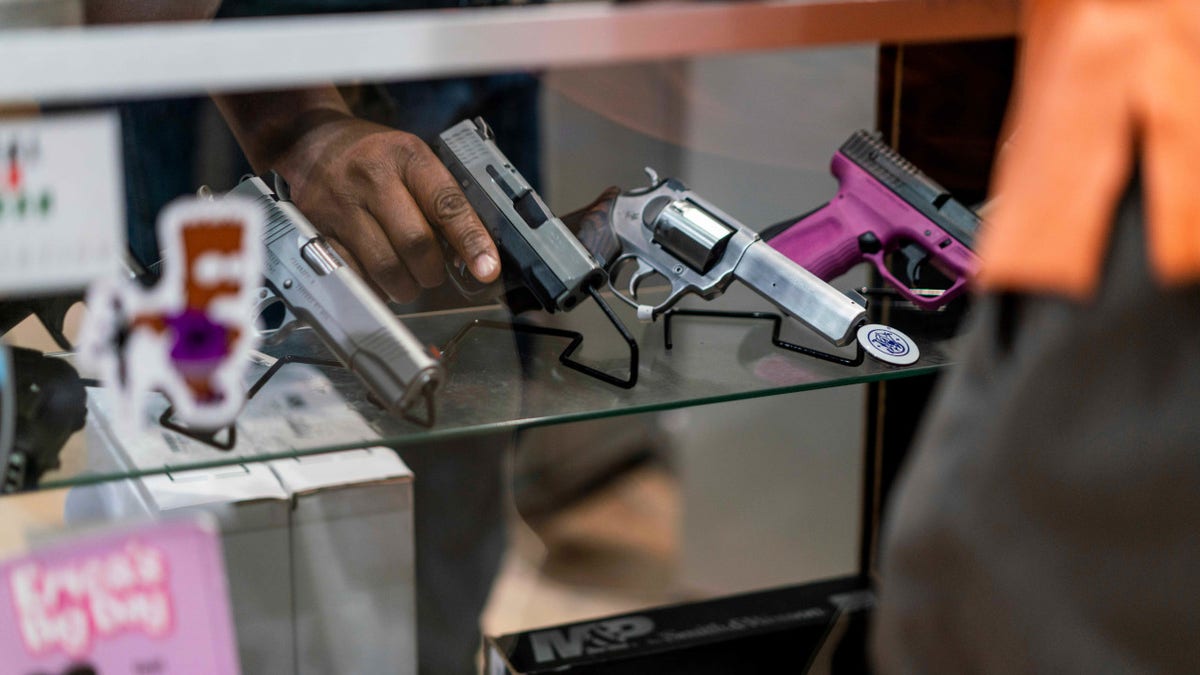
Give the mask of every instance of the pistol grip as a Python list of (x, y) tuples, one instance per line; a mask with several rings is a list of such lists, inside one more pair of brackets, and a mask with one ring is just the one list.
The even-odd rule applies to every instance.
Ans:
[(846, 225), (835, 200), (813, 213), (801, 219), (768, 242), (771, 246), (822, 280), (827, 282), (843, 274), (864, 258), (858, 239), (850, 228)]

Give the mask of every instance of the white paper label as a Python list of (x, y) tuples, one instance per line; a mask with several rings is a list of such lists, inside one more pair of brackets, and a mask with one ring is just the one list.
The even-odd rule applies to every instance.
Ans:
[(119, 273), (125, 239), (124, 198), (119, 119), (114, 111), (94, 113), (61, 115), (0, 122), (0, 295), (13, 295), (84, 289), (93, 280)]
[(919, 349), (913, 340), (901, 331), (881, 324), (866, 324), (859, 328), (857, 334), (857, 339), (867, 354), (878, 360), (895, 365), (910, 365), (916, 362), (920, 356)]

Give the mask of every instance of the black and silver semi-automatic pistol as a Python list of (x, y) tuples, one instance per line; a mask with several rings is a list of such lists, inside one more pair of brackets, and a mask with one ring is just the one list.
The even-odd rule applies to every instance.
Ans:
[(475, 280), (464, 262), (455, 260), (453, 252), (447, 249), (449, 275), (461, 292), (469, 297), (500, 296), (513, 312), (539, 308), (549, 313), (572, 310), (588, 297), (592, 297), (630, 349), (630, 373), (628, 377), (617, 377), (572, 359), (571, 355), (582, 339), (581, 335), (555, 329), (534, 330), (528, 324), (514, 325), (514, 329), (555, 334), (576, 338), (560, 356), (560, 363), (623, 389), (633, 387), (638, 378), (638, 346), (631, 334), (598, 292), (607, 283), (607, 274), (599, 262), (560, 219), (553, 214), (542, 199), (498, 147), (493, 132), (482, 118), (462, 121), (441, 133), (436, 149), (438, 156), (455, 178), (495, 243), (501, 257), (501, 278), (490, 284), (481, 284)]
[(501, 259), (502, 281), (490, 287), (480, 285), (461, 261), (450, 265), (450, 277), (462, 292), (469, 296), (482, 294), (505, 295), (506, 304), (515, 309), (536, 306), (548, 312), (569, 311), (590, 295), (589, 291), (603, 286), (607, 278), (604, 269), (546, 204), (497, 146), (493, 132), (482, 118), (462, 121), (441, 133), (436, 152), (462, 188), (467, 198), (496, 243)]

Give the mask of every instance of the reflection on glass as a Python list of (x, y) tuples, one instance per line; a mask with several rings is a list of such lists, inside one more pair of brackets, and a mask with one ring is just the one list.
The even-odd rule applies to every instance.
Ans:
[[(540, 77), (523, 74), (396, 83), (363, 82), (308, 91), (262, 91), (218, 98), (162, 98), (120, 102), (128, 241), (133, 268), (153, 278), (159, 263), (154, 224), (161, 206), (206, 184), (218, 193), (232, 189), (246, 173), (290, 172), (291, 196), (340, 257), (364, 275), (373, 291), (388, 299), (423, 344), (441, 348), (472, 319), (509, 321), (508, 311), (496, 308), (464, 309), (473, 303), (444, 281), (444, 259), (463, 259), (461, 250), (424, 239), (423, 231), (440, 240), (462, 222), (440, 218), (432, 195), (442, 183), (428, 179), (440, 166), (429, 147), (442, 130), (480, 113), (487, 118), (506, 157), (558, 215), (587, 204), (607, 184), (629, 189), (645, 183), (640, 168), (649, 164), (677, 176), (752, 227), (807, 210), (830, 194), (827, 159), (848, 128), (868, 125), (873, 51), (834, 49), (804, 58), (794, 55), (736, 57), (664, 64), (553, 71)], [(680, 321), (678, 341), (697, 331), (725, 335), (724, 356), (754, 348), (746, 357), (724, 362), (715, 351), (691, 361), (688, 350), (661, 351), (661, 325), (639, 326), (633, 316), (625, 316), (643, 349), (642, 383), (624, 394), (563, 368), (558, 359), (567, 342), (550, 337), (512, 336), (490, 328), (473, 331), (447, 363), (448, 379), (439, 394), (437, 424), (426, 430), (380, 410), (351, 373), (327, 371), (341, 395), (366, 418), (379, 439), (409, 440), (654, 409), (888, 376), (888, 369), (826, 370), (741, 337), (768, 327)], [(580, 332), (586, 337), (577, 358), (616, 375), (626, 361), (621, 343), (592, 307), (550, 317), (533, 313), (520, 318)], [(793, 104), (836, 80), (844, 86), (839, 103), (809, 114), (811, 130), (786, 136), (780, 123), (792, 107), (748, 101), (740, 84), (749, 72), (769, 77), (772, 91), (791, 91)], [(301, 331), (264, 349), (280, 357), (282, 345), (321, 359), (331, 356), (310, 331)], [(357, 439), (300, 436), (286, 451), (356, 445)], [(419, 175), (384, 157), (413, 158), (431, 172)], [(758, 308), (757, 301), (735, 295), (720, 305), (727, 309)], [(945, 360), (936, 346), (922, 369)], [(63, 478), (83, 470), (78, 461)]]

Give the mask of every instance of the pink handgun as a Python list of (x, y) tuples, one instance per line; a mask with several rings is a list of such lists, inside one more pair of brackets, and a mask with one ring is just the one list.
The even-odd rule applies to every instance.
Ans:
[[(831, 170), (839, 182), (839, 192), (831, 202), (794, 222), (782, 224), (761, 233), (770, 245), (821, 279), (829, 282), (863, 261), (873, 263), (881, 276), (904, 298), (922, 309), (937, 309), (961, 294), (978, 267), (978, 259), (971, 248), (981, 220), (974, 212), (953, 198), (948, 192), (872, 134), (859, 130), (846, 141), (832, 159)], [(926, 261), (952, 281), (950, 287), (934, 297), (917, 291), (887, 268), (886, 255), (899, 250), (920, 252), (910, 260), (909, 270)]]

